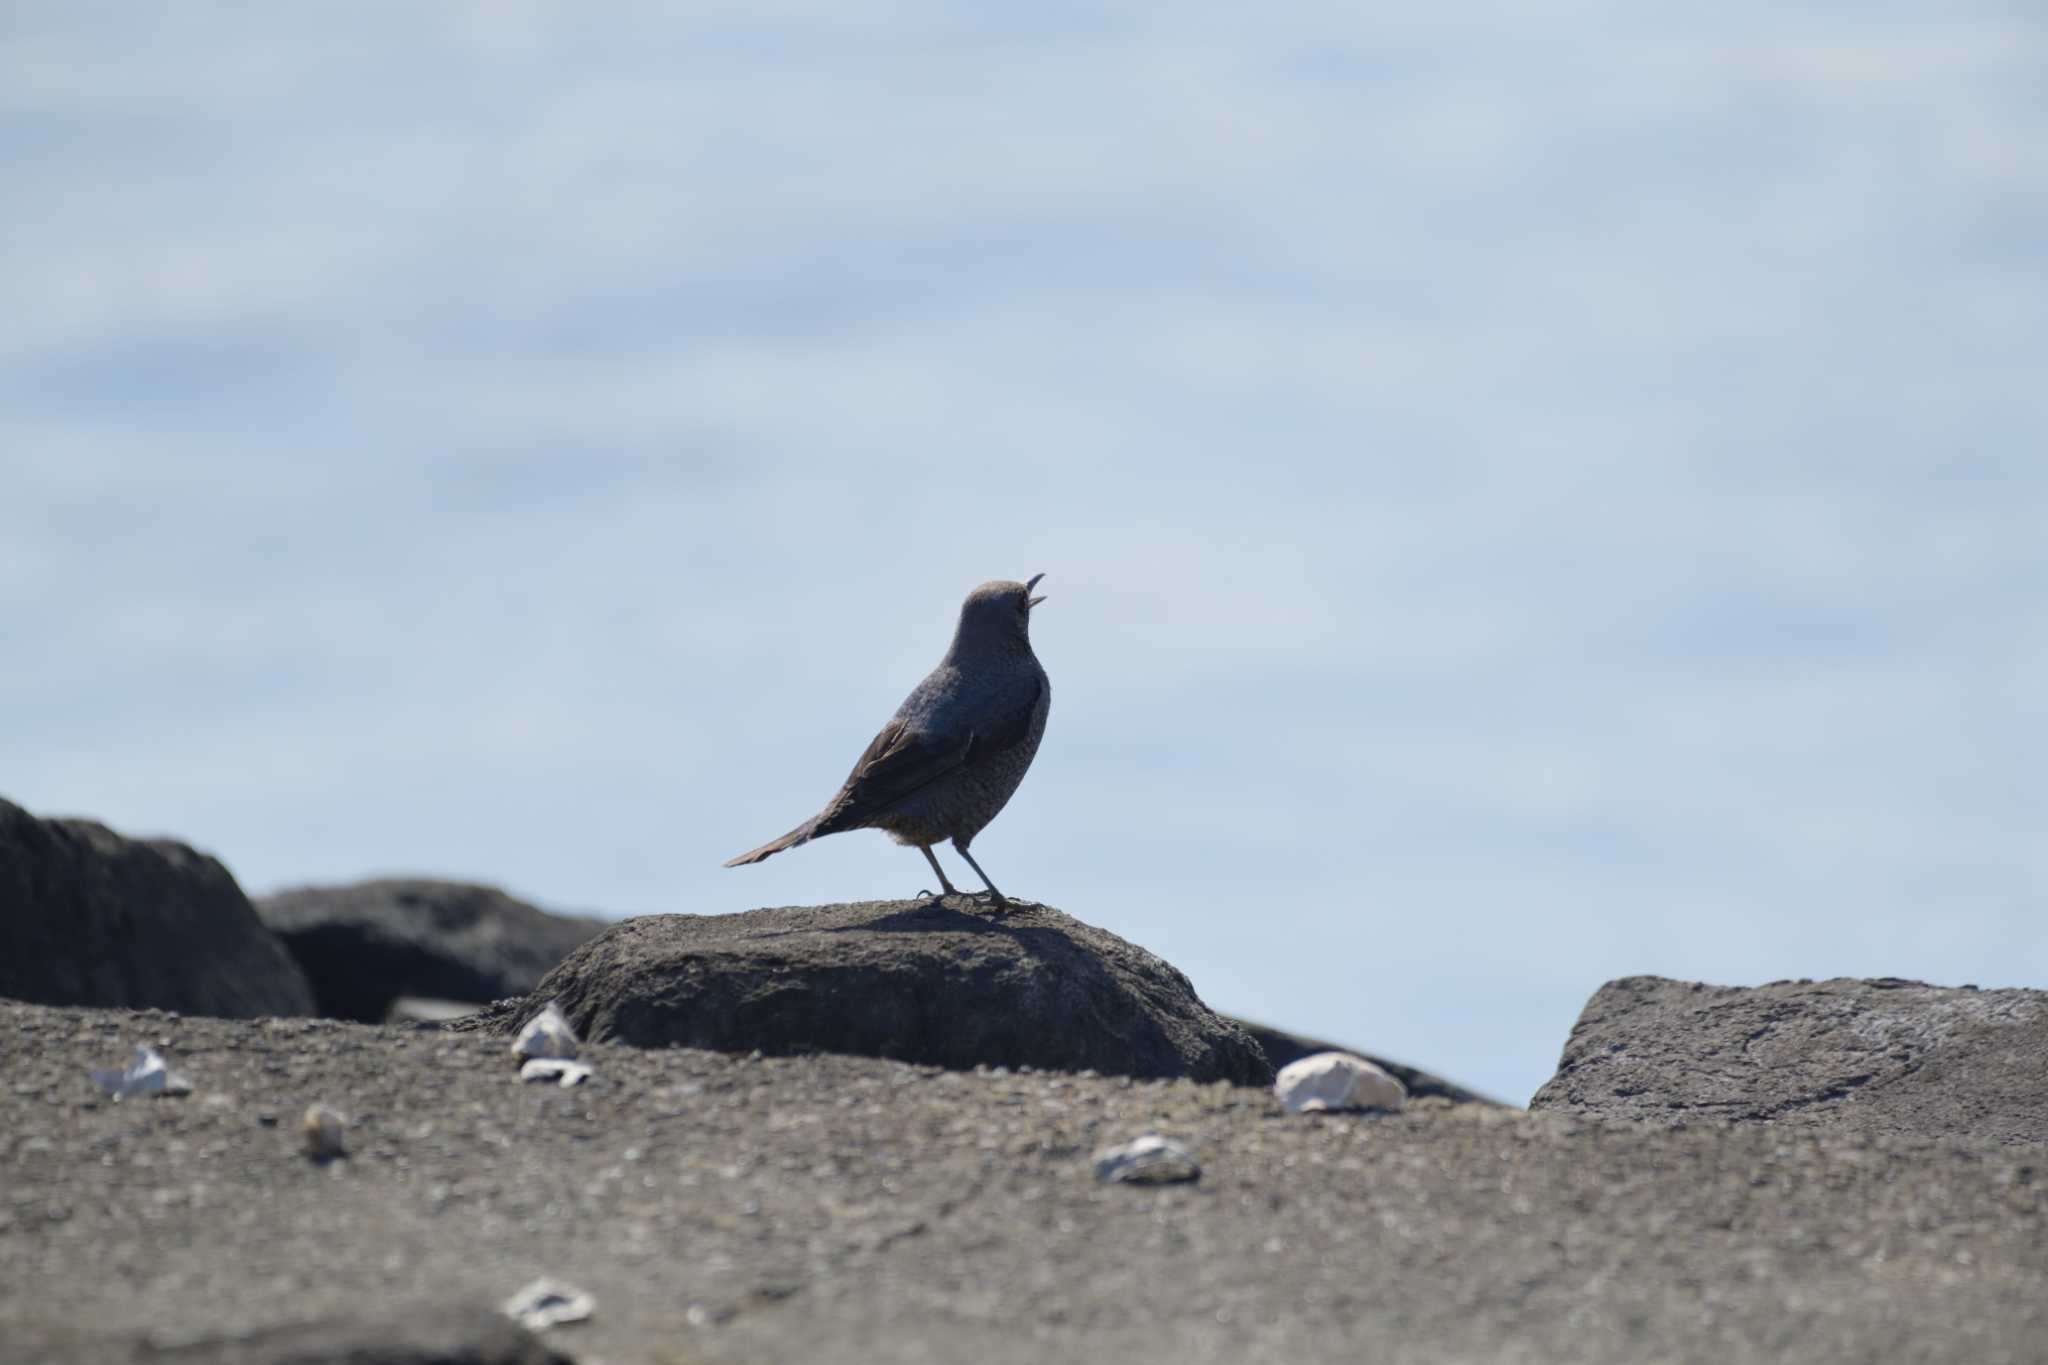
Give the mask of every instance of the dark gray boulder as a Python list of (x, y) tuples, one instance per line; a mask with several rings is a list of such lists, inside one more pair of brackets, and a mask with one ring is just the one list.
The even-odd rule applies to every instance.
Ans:
[(584, 1038), (650, 1047), (673, 1045), (728, 1051), (853, 1053), (963, 1069), (981, 1064), (1259, 1085), (1270, 1082), (1272, 1071), (1253, 1039), (1203, 1005), (1184, 975), (1148, 952), (1046, 906), (1021, 906), (1005, 917), (927, 900), (766, 909), (720, 916), (655, 915), (615, 923), (548, 974), (523, 1008), (497, 1010), (487, 1023), (511, 1032), (541, 1000), (554, 997)]
[(92, 820), (43, 819), (0, 799), (0, 996), (52, 1005), (148, 1008), (239, 1018), (311, 1014), (313, 997), (293, 958), (264, 926), (228, 870), (217, 860), (176, 841), (128, 839)]
[(1410, 1098), (1440, 1098), (1455, 1103), (1472, 1103), (1502, 1107), (1501, 1102), (1414, 1067), (1377, 1056), (1359, 1049), (1306, 1037), (1265, 1025), (1228, 1016), (1224, 1017), (1241, 1028), (1257, 1042), (1275, 1072), (1296, 1060), (1319, 1053), (1333, 1051), (1364, 1057), (1402, 1082)]
[(322, 1015), (370, 1023), (383, 1020), (400, 996), (483, 1003), (527, 993), (562, 959), (601, 930), (606, 922), (551, 914), (492, 887), (425, 879), (386, 879), (339, 886), (289, 889), (256, 901), (264, 923), (282, 939), (309, 978)]
[(1753, 988), (1712, 986), (1637, 976), (1608, 983), (1592, 997), (1571, 1033), (1559, 1070), (1533, 1097), (1530, 1108), (1589, 1117), (1659, 1121), (1712, 1119), (1962, 1140), (2002, 1145), (2048, 1143), (2048, 991), (1945, 988), (1896, 979), (1779, 982)]

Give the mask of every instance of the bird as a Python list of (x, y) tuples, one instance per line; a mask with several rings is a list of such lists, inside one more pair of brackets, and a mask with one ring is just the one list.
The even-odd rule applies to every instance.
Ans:
[(752, 864), (825, 835), (863, 828), (883, 829), (896, 843), (918, 847), (930, 864), (946, 896), (959, 895), (933, 852), (933, 845), (947, 840), (982, 880), (999, 916), (1011, 907), (968, 850), (973, 839), (1001, 811), (1020, 784), (1040, 745), (1049, 712), (1050, 683), (1029, 642), (1031, 612), (1046, 598), (1031, 595), (1043, 572), (1023, 582), (1000, 580), (983, 583), (965, 598), (950, 647), (941, 661), (907, 697), (861, 755), (841, 788), (815, 816), (774, 840), (725, 863), (726, 868)]

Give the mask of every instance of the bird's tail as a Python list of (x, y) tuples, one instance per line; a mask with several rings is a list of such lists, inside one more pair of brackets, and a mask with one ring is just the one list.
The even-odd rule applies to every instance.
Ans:
[(777, 853), (807, 842), (816, 835), (818, 822), (815, 817), (782, 836), (749, 852), (728, 860), (722, 866), (733, 867), (757, 863)]

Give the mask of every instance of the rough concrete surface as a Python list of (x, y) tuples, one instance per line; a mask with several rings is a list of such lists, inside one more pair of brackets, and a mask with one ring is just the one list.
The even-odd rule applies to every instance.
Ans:
[[(167, 1365), (577, 1365), (574, 1360), (495, 1310), (481, 1305), (420, 1303), (387, 1315), (346, 1316), (164, 1346), (152, 1346), (145, 1336), (126, 1343), (128, 1361)], [(121, 1345), (108, 1345), (111, 1360), (121, 1360)]]
[(1595, 1118), (1694, 1122), (1723, 1120), (2003, 1144), (2048, 1144), (2048, 991), (1940, 987), (1896, 979), (1779, 982), (1759, 987), (1722, 987), (1636, 976), (1608, 983), (1587, 1003), (1564, 1050), (1559, 1072), (1535, 1095), (1530, 1108)]
[(776, 1054), (824, 1050), (961, 1068), (989, 1064), (1267, 1084), (1273, 1071), (1251, 1037), (1204, 1006), (1185, 976), (1158, 956), (1047, 906), (1021, 905), (1000, 917), (964, 898), (761, 909), (726, 916), (662, 915), (623, 920), (582, 946), (545, 977), (526, 1002), (494, 1010), (485, 1018), (498, 1032), (514, 1032), (545, 999), (555, 999), (582, 1037), (648, 1046), (674, 1045)]
[[(701, 1051), (587, 1047), (598, 1078), (573, 1091), (518, 1083), (502, 1037), (310, 1020), (236, 1021), (0, 1004), (0, 1338), (24, 1361), (119, 1359), (140, 1331), (167, 1343), (425, 1304), (492, 1305), (543, 1273), (595, 1293), (596, 1317), (546, 1338), (585, 1365), (848, 1360), (1231, 1362), (1254, 1360), (1701, 1362), (2039, 1361), (2048, 1332), (2048, 1242), (2039, 1152), (1889, 1134), (1608, 1124), (1424, 1099), (1400, 1117), (1282, 1117), (1267, 1092), (1221, 1084), (951, 1071), (838, 1054), (759, 1059)], [(1205, 1166), (1199, 1183), (1153, 1189), (1096, 1184), (1088, 1166), (1095, 1148), (1151, 1130), (1188, 1142)], [(83, 1076), (142, 1042), (160, 1045), (198, 1087), (190, 1097), (116, 1103), (95, 1099)], [(348, 1113), (350, 1157), (317, 1166), (300, 1154), (296, 1116), (315, 1100)]]

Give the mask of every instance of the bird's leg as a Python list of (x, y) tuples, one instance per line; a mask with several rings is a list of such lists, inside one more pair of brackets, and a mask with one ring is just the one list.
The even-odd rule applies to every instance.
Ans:
[(953, 886), (947, 878), (931, 849), (930, 845), (918, 845), (940, 882), (943, 892), (941, 898), (945, 895), (959, 895), (957, 888)]
[(999, 912), (1006, 913), (1010, 908), (1009, 904), (964, 846), (956, 840), (953, 846), (961, 857), (967, 861), (984, 883)]

